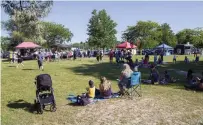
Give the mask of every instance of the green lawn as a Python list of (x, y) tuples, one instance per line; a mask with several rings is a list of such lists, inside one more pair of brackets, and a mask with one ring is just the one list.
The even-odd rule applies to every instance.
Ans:
[[(74, 124), (89, 125), (102, 124), (100, 125), (131, 124), (172, 124), (186, 124), (190, 125), (203, 124), (203, 92), (185, 91), (183, 85), (185, 81), (185, 76), (181, 75), (174, 71), (169, 71), (173, 76), (180, 79), (178, 83), (164, 86), (158, 85), (142, 85), (143, 97), (137, 97), (133, 100), (120, 98), (100, 102), (83, 107), (73, 106), (69, 104), (70, 102), (66, 99), (68, 94), (79, 94), (84, 92), (88, 84), (88, 80), (93, 80), (98, 88), (99, 76), (106, 76), (112, 83), (113, 91), (118, 91), (116, 80), (119, 76), (121, 69), (115, 64), (108, 64), (108, 58), (104, 58), (104, 61), (100, 63), (96, 62), (94, 58), (89, 59), (83, 59), (74, 61), (68, 60), (57, 62), (44, 63), (45, 71), (38, 71), (37, 61), (25, 61), (24, 63), (25, 67), (16, 69), (13, 64), (8, 64), (10, 63), (2, 61), (1, 89), (2, 87), (1, 96), (2, 104), (1, 102), (2, 124), (5, 125), (70, 125)], [(50, 74), (52, 78), (57, 107), (57, 111), (55, 112), (44, 111), (44, 115), (38, 115), (34, 113), (32, 108), (35, 97), (35, 91), (34, 78), (41, 73), (46, 73)], [(199, 58), (202, 60), (198, 65), (193, 63), (187, 64), (183, 64), (183, 56), (179, 56), (177, 64), (170, 63), (172, 60), (172, 56), (168, 56), (163, 59), (169, 63), (158, 67), (158, 70), (162, 73), (167, 69), (174, 69), (187, 71), (190, 67), (195, 71), (197, 75), (200, 75), (203, 70), (203, 57)], [(148, 77), (149, 69), (140, 69), (143, 79)], [(137, 58), (141, 59), (140, 55), (133, 58)], [(190, 60), (194, 58), (193, 56), (189, 56)], [(149, 60), (153, 60), (152, 56)]]

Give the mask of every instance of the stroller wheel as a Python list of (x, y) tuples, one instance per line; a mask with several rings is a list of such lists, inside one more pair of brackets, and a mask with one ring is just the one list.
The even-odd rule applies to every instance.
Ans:
[(56, 110), (56, 108), (55, 104), (52, 104), (50, 107), (50, 111), (53, 112), (57, 111)]
[(39, 102), (37, 105), (37, 113), (39, 114), (43, 114), (43, 106), (42, 104), (41, 106)]
[(44, 111), (45, 108), (45, 105), (42, 105)]

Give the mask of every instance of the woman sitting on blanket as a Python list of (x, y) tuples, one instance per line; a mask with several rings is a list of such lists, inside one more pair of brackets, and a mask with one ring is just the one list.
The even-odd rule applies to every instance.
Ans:
[(194, 78), (192, 74), (194, 72), (190, 69), (188, 72), (187, 76), (187, 80), (188, 82), (185, 86), (186, 89), (190, 89), (195, 90), (203, 91), (203, 71), (202, 74), (202, 79), (198, 78), (199, 77)]
[(162, 84), (175, 83), (176, 81), (177, 80), (169, 75), (167, 69), (164, 73), (164, 78), (160, 80), (160, 84)]
[(185, 88), (188, 89), (192, 89), (196, 88), (196, 84), (195, 83), (196, 81), (194, 76), (193, 75), (193, 71), (190, 69), (189, 69), (187, 74), (187, 78), (185, 79), (187, 79), (187, 83), (185, 84)]
[(151, 65), (151, 67), (150, 76), (148, 80), (143, 80), (143, 83), (152, 84), (158, 84), (159, 80), (159, 73), (157, 69), (156, 69), (154, 65)]
[(105, 78), (107, 77), (101, 77), (100, 82), (101, 80), (100, 86), (99, 84), (100, 95), (101, 97), (106, 98), (111, 98), (112, 92), (111, 87), (111, 83)]
[(197, 90), (203, 91), (203, 71), (202, 73), (202, 77), (201, 80), (198, 76), (196, 79), (197, 83)]
[(131, 75), (133, 72), (128, 64), (124, 64), (123, 66), (123, 70), (122, 70), (118, 85), (118, 86), (120, 90), (120, 94), (122, 94), (123, 96), (125, 88), (129, 86), (130, 83), (129, 80), (131, 76)]

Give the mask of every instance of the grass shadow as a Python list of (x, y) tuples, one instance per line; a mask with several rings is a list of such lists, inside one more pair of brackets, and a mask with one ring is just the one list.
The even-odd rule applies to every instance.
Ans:
[(1, 59), (2, 62), (9, 62), (11, 60), (7, 59)]
[[(83, 64), (80, 66), (76, 67), (66, 68), (71, 70), (74, 72), (79, 75), (92, 76), (96, 78), (100, 78), (102, 76), (108, 77), (106, 78), (112, 81), (115, 81), (120, 77), (121, 71), (122, 70), (120, 65), (114, 64), (116, 63), (111, 64), (107, 62), (101, 62), (103, 63), (87, 64)], [(184, 85), (186, 81), (185, 76), (183, 75), (177, 74), (176, 71), (168, 71), (171, 76), (177, 79), (179, 79), (176, 83), (172, 83), (165, 85), (159, 85), (162, 86), (173, 88), (179, 88), (184, 89)], [(161, 75), (163, 76), (165, 70), (172, 69), (183, 70), (187, 71), (188, 65), (183, 62), (177, 62), (177, 64), (165, 64), (157, 67), (158, 70)], [(142, 79), (149, 79), (150, 69), (143, 68), (139, 68), (139, 72), (140, 71), (142, 75)], [(195, 69), (198, 70), (202, 70), (203, 68), (202, 69), (198, 69), (201, 67), (199, 67)], [(191, 66), (190, 65), (191, 69), (195, 64)], [(200, 66), (202, 66), (201, 64)]]
[(21, 69), (24, 70), (38, 70), (36, 69)]
[(18, 101), (14, 101), (10, 102), (10, 100), (7, 105), (7, 107), (15, 109), (23, 109), (28, 112), (33, 113), (34, 113), (35, 109), (34, 110), (34, 105), (23, 100), (16, 100)]
[(7, 66), (10, 67), (17, 67), (15, 66)]
[(84, 64), (81, 66), (68, 68), (66, 69), (70, 69), (77, 74), (80, 75), (92, 76), (98, 78), (100, 78), (102, 76), (108, 77), (106, 78), (110, 80), (114, 80), (114, 81), (120, 77), (120, 75), (121, 69), (117, 65), (104, 62), (104, 63), (88, 64)]
[(82, 106), (76, 103), (68, 103), (67, 105), (75, 107), (77, 106), (80, 107)]

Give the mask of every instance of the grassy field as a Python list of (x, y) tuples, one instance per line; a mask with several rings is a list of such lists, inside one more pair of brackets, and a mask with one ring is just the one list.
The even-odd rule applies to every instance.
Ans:
[[(174, 125), (174, 124), (181, 125), (203, 125), (203, 92), (186, 91), (183, 86), (186, 77), (176, 72), (176, 71), (181, 70), (187, 71), (191, 67), (198, 76), (203, 70), (203, 57), (200, 58), (201, 62), (197, 64), (192, 63), (188, 64), (183, 64), (183, 56), (179, 56), (177, 64), (172, 64), (172, 56), (168, 56), (163, 58), (168, 63), (157, 68), (162, 73), (167, 69), (176, 69), (169, 72), (175, 77), (180, 79), (177, 84), (165, 85), (142, 85), (143, 97), (137, 97), (133, 100), (121, 98), (98, 102), (94, 104), (83, 107), (73, 106), (70, 103), (67, 99), (68, 94), (80, 94), (84, 92), (88, 84), (88, 80), (93, 80), (98, 88), (99, 82), (99, 76), (106, 76), (112, 83), (113, 91), (119, 91), (115, 80), (119, 77), (121, 69), (115, 64), (108, 64), (108, 58), (105, 58), (103, 62), (99, 63), (94, 60), (96, 58), (76, 60), (77, 61), (67, 60), (56, 62), (44, 63), (45, 71), (38, 71), (37, 61), (25, 61), (24, 63), (25, 67), (17, 69), (14, 65), (7, 62), (2, 61), (1, 88), (2, 88), (1, 95), (1, 119), (2, 125), (117, 125), (126, 124), (133, 125), (137, 124), (141, 125), (152, 124), (165, 125), (169, 124)], [(41, 73), (47, 73), (51, 75), (53, 83), (55, 98), (56, 96), (57, 111), (55, 112), (44, 111), (44, 115), (39, 115), (34, 112), (32, 108), (35, 97), (35, 91), (34, 78)], [(144, 79), (148, 77), (149, 69), (139, 69), (142, 73), (142, 78)], [(133, 58), (141, 58), (140, 56), (136, 56)], [(190, 56), (191, 61), (194, 57)], [(149, 60), (153, 60), (152, 56)]]

